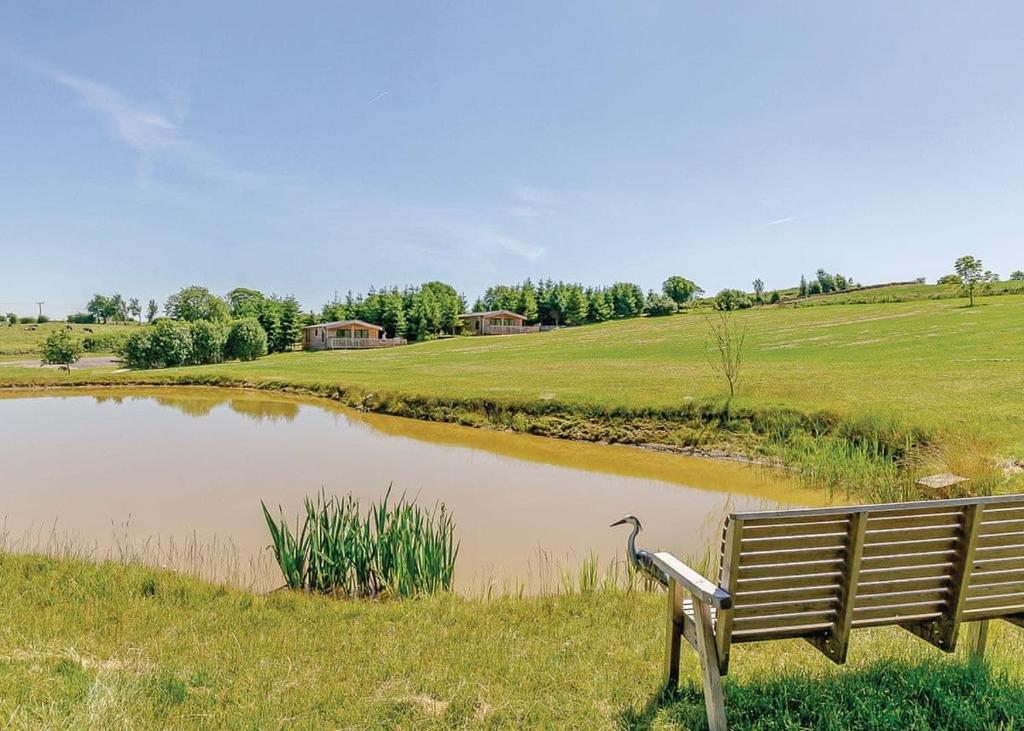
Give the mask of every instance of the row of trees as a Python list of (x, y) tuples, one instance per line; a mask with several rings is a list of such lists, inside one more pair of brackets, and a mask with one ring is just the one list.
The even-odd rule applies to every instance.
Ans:
[(664, 281), (661, 294), (650, 289), (646, 295), (638, 284), (621, 282), (606, 286), (590, 286), (546, 279), (534, 284), (530, 278), (519, 284), (491, 286), (474, 304), (473, 311), (508, 310), (522, 314), (529, 322), (555, 326), (584, 324), (639, 316), (645, 314), (655, 316), (671, 314), (703, 292), (695, 283), (680, 276), (674, 276)]
[(854, 280), (839, 273), (830, 273), (823, 269), (818, 269), (814, 278), (809, 281), (802, 274), (799, 286), (799, 297), (805, 297), (810, 295), (825, 294), (844, 291), (859, 286)]
[[(119, 293), (108, 295), (97, 293), (92, 298), (87, 305), (85, 312), (71, 314), (67, 318), (67, 322), (84, 324), (97, 323), (126, 322), (131, 318), (142, 322), (143, 308), (139, 299), (134, 297), (126, 299)], [(145, 309), (146, 320), (151, 323), (156, 319), (159, 309), (155, 299), (150, 299)]]
[(416, 287), (371, 289), (367, 295), (353, 295), (350, 291), (343, 300), (337, 297), (323, 306), (320, 316), (321, 321), (357, 319), (384, 327), (387, 337), (405, 337), (418, 340), (432, 339), (446, 333), (454, 334), (460, 326), (459, 316), (466, 308), (466, 301), (451, 285), (438, 281), (432, 281)]

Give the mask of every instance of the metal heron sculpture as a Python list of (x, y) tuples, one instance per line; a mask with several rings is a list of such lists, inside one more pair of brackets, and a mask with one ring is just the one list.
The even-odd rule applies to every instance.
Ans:
[(646, 550), (636, 548), (636, 538), (642, 529), (639, 519), (631, 513), (619, 520), (612, 523), (610, 527), (628, 524), (632, 526), (632, 530), (627, 540), (628, 556), (632, 565), (638, 570), (657, 580), (662, 584), (667, 586), (669, 578), (653, 561), (653, 554)]

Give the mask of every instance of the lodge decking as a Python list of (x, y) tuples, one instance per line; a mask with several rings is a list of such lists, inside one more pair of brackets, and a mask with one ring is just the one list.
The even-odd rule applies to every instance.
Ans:
[(303, 327), (303, 350), (359, 349), (382, 348), (406, 345), (408, 341), (404, 338), (387, 338), (383, 327), (359, 320), (346, 320)]
[(540, 325), (526, 325), (526, 318), (521, 314), (506, 310), (466, 313), (459, 316), (463, 324), (464, 331), (473, 335), (511, 335), (540, 332)]

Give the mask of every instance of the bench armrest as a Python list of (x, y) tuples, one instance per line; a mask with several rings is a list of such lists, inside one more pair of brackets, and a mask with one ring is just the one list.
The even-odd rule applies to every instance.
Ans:
[(672, 579), (689, 591), (695, 598), (718, 609), (729, 609), (732, 605), (732, 597), (726, 590), (714, 584), (671, 554), (666, 552), (660, 552), (653, 555), (653, 562)]

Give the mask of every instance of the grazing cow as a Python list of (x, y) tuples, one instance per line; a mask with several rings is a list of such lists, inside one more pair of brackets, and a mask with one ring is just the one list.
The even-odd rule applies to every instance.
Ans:
[(82, 329), (86, 332), (92, 333), (95, 332), (91, 329), (93, 328), (85, 327)]

